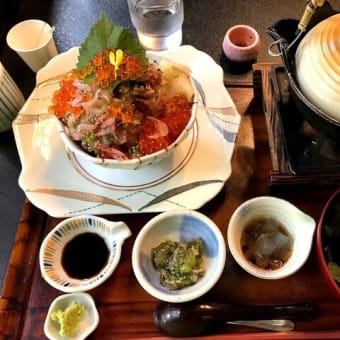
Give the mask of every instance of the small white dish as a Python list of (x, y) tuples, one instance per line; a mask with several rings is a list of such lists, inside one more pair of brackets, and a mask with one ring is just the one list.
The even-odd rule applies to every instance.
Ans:
[[(87, 293), (71, 293), (69, 294), (65, 294), (58, 297), (52, 302), (49, 308), (45, 321), (44, 326), (44, 330), (46, 337), (52, 340), (60, 340), (64, 339), (75, 340), (80, 340), (84, 339), (95, 330), (99, 323), (99, 315), (94, 301), (92, 297)], [(79, 329), (70, 337), (60, 336), (59, 331), (60, 327), (57, 321), (53, 321), (51, 318), (52, 313), (58, 310), (64, 311), (73, 301), (74, 301), (85, 306), (85, 314), (84, 318), (80, 321), (79, 325)]]
[[(224, 268), (226, 256), (226, 248), (224, 239), (220, 230), (213, 221), (201, 213), (194, 211), (183, 209), (161, 213), (153, 218), (142, 228), (137, 237), (133, 246), (132, 255), (132, 262), (133, 270), (138, 281), (143, 288), (151, 295), (160, 300), (168, 302), (180, 303), (193, 300), (203, 295), (213, 287), (220, 277)], [(202, 238), (204, 245), (203, 261), (205, 269), (205, 274), (199, 281), (192, 285), (181, 289), (171, 290), (160, 283), (159, 273), (153, 265), (151, 257), (151, 249), (168, 240), (182, 242), (198, 238)]]
[[(84, 215), (66, 219), (59, 223), (44, 239), (41, 246), (39, 256), (40, 268), (42, 276), (52, 287), (64, 292), (72, 292), (87, 291), (98, 286), (108, 279), (118, 265), (121, 255), (121, 250), (124, 240), (130, 236), (131, 232), (127, 225), (123, 222), (112, 222), (100, 217)], [(64, 250), (66, 245), (77, 236), (86, 234), (96, 234), (96, 239), (101, 240), (103, 248), (107, 250), (107, 258), (103, 260), (100, 270), (89, 276), (72, 275), (63, 263)], [(79, 262), (76, 263), (77, 268), (84, 268), (88, 269), (92, 260), (99, 257), (99, 247), (94, 247), (87, 249), (78, 248)], [(82, 263), (83, 259), (88, 262)]]
[[(259, 196), (244, 202), (234, 211), (228, 225), (227, 238), (230, 251), (236, 262), (246, 271), (256, 277), (264, 279), (280, 279), (292, 275), (302, 267), (306, 261), (310, 253), (312, 245), (314, 232), (316, 228), (316, 223), (313, 218), (306, 214), (289, 202), (283, 199), (269, 196)], [(241, 242), (241, 237), (245, 227), (258, 218), (269, 218), (274, 220), (285, 227), (292, 239), (292, 250), (289, 258), (280, 268), (274, 269), (263, 269), (256, 265), (246, 258), (243, 252)]]

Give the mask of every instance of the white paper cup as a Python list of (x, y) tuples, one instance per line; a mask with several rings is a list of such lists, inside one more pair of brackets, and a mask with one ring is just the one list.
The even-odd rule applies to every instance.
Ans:
[(7, 35), (7, 45), (16, 52), (34, 72), (36, 72), (43, 67), (44, 67), (49, 60), (58, 54), (53, 37), (53, 28), (47, 23), (40, 20), (33, 19), (21, 22), (11, 28)]
[(23, 105), (25, 101), (25, 99), (23, 95), (12, 78), (0, 62), (0, 132), (2, 132), (10, 129), (12, 125), (12, 122)]

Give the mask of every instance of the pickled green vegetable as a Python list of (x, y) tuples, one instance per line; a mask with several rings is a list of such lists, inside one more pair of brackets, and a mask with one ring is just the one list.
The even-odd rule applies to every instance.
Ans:
[(161, 244), (151, 250), (151, 258), (154, 266), (160, 274), (160, 283), (171, 290), (180, 289), (195, 284), (204, 275), (205, 271), (203, 264), (203, 260), (204, 244), (202, 238), (196, 238), (198, 239), (188, 240), (183, 242), (169, 241), (162, 242)]

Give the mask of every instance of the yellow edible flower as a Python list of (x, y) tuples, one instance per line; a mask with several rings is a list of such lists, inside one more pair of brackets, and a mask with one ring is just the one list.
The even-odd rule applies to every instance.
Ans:
[(122, 63), (124, 55), (124, 53), (121, 49), (117, 49), (116, 52), (111, 51), (109, 54), (109, 59), (111, 64), (115, 66), (115, 78), (117, 78), (116, 70), (120, 69), (119, 68), (119, 65)]

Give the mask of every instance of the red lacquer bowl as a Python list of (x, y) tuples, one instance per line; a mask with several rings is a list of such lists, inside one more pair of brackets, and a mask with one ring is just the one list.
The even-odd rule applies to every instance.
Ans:
[[(329, 269), (328, 264), (332, 257), (334, 262), (340, 267), (340, 246), (339, 248), (340, 240), (340, 188), (338, 188), (327, 202), (322, 212), (317, 228), (317, 255), (322, 272), (332, 291), (337, 298), (340, 299), (340, 283), (337, 283)], [(338, 234), (335, 237), (336, 229)]]

